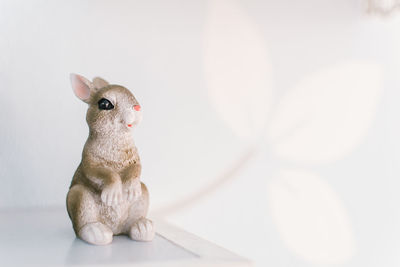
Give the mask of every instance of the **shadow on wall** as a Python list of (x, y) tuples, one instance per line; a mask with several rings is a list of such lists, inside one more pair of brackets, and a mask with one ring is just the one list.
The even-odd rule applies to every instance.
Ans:
[[(274, 99), (274, 84), (267, 45), (256, 23), (237, 5), (231, 1), (210, 1), (205, 29), (204, 48), (204, 65), (209, 98), (220, 117), (238, 137), (248, 141), (255, 150), (268, 149), (276, 160), (304, 167), (293, 169), (279, 169), (276, 176), (268, 182), (267, 194), (268, 210), (285, 245), (296, 255), (310, 262), (326, 264), (348, 262), (356, 252), (356, 244), (352, 226), (345, 207), (336, 191), (317, 173), (313, 173), (308, 166), (316, 166), (333, 162), (344, 157), (354, 150), (364, 140), (374, 119), (383, 87), (381, 66), (374, 62), (357, 60), (348, 60), (334, 63), (311, 73), (301, 79), (279, 99)], [(213, 183), (202, 190), (195, 197), (191, 197), (160, 210), (163, 215), (176, 212), (194, 203), (217, 189), (221, 190), (224, 184), (247, 162), (247, 158), (227, 171), (228, 175), (217, 176)], [(258, 235), (259, 229), (247, 229), (250, 235)], [(230, 227), (240, 229), (238, 224)], [(271, 103), (279, 104), (271, 107)]]

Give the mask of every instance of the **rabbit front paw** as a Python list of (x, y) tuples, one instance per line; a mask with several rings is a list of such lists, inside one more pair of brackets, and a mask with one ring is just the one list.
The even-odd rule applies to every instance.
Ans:
[(106, 204), (108, 206), (114, 206), (120, 204), (122, 201), (122, 186), (121, 182), (115, 182), (105, 187), (104, 188), (101, 194), (101, 198), (102, 202)]
[(125, 185), (126, 199), (129, 201), (136, 200), (142, 195), (141, 184), (140, 180), (137, 178), (135, 179), (130, 179)]

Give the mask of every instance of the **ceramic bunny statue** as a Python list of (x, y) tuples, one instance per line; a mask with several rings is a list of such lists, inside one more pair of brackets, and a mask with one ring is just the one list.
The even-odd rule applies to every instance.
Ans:
[(146, 186), (140, 182), (141, 166), (139, 155), (132, 137), (132, 128), (140, 122), (142, 116), (139, 103), (127, 88), (117, 85), (111, 85), (101, 78), (94, 78), (93, 83), (80, 75), (72, 74), (70, 75), (73, 90), (76, 96), (89, 105), (86, 117), (89, 128), (89, 136), (85, 144), (82, 155), (82, 160), (75, 173), (67, 197), (67, 210), (77, 237), (91, 244), (104, 245), (111, 243), (114, 235), (123, 234), (128, 234), (131, 239), (139, 241), (151, 241), (154, 237), (155, 233), (152, 221), (146, 218), (149, 204), (149, 196)]

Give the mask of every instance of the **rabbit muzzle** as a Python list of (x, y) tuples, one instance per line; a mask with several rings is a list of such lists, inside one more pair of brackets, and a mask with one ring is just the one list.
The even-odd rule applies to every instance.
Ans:
[(127, 126), (125, 127), (132, 128), (140, 123), (142, 118), (141, 111), (138, 111), (134, 109), (130, 110), (131, 109), (124, 111), (122, 118), (122, 123)]

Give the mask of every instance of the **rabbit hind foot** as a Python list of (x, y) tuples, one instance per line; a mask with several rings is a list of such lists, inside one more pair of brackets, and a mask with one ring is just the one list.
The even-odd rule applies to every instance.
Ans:
[(78, 236), (83, 240), (90, 244), (97, 245), (106, 245), (111, 243), (113, 239), (113, 233), (110, 229), (110, 228), (103, 224), (99, 222), (95, 222), (93, 223), (89, 223), (82, 227), (79, 231)]
[(142, 217), (134, 223), (131, 227), (129, 231), (129, 236), (132, 240), (139, 241), (151, 241), (154, 239), (155, 233), (155, 229), (152, 221), (148, 219)]

